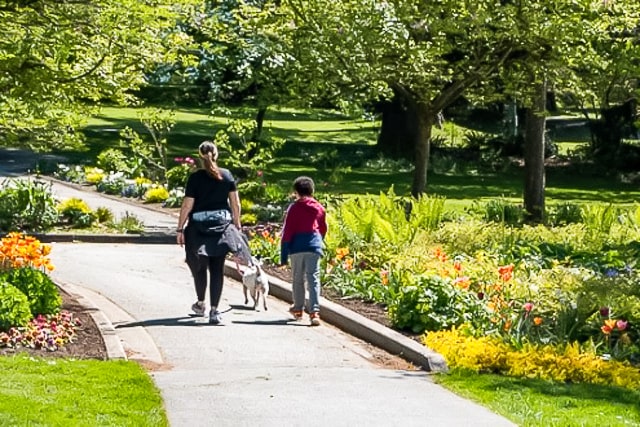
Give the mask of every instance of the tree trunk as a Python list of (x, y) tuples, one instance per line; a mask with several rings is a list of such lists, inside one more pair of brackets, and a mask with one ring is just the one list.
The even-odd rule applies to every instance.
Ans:
[(253, 141), (257, 141), (260, 139), (263, 129), (263, 125), (265, 116), (267, 111), (267, 107), (265, 106), (263, 107), (259, 107), (256, 117), (255, 122), (256, 120), (256, 127), (253, 136)]
[(544, 218), (545, 206), (545, 171), (544, 164), (545, 142), (545, 129), (546, 119), (545, 115), (546, 99), (546, 83), (542, 82), (537, 86), (532, 106), (528, 109), (526, 114), (524, 152), (525, 172), (524, 204), (527, 220), (531, 222), (542, 222)]
[(432, 111), (423, 104), (418, 103), (416, 107), (418, 128), (414, 143), (415, 151), (415, 158), (414, 162), (415, 168), (411, 192), (412, 196), (417, 198), (426, 192), (427, 182), (427, 174), (430, 150), (430, 143), (433, 125), (436, 121), (437, 113)]
[(405, 159), (413, 162), (415, 153), (414, 144), (418, 130), (418, 121), (416, 112), (411, 102), (403, 98), (399, 92), (394, 89), (394, 97), (389, 101), (384, 101), (378, 104), (376, 108), (382, 114), (381, 126), (377, 141), (377, 149), (386, 156), (395, 159)]

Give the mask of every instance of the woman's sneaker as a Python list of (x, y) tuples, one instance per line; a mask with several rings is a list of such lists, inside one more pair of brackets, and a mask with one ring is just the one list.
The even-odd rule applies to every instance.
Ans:
[(192, 310), (196, 316), (204, 316), (206, 307), (204, 302), (202, 302), (196, 301), (191, 307)]
[(320, 317), (319, 313), (315, 312), (309, 314), (310, 318), (311, 326), (318, 326), (322, 323), (320, 321)]
[(220, 312), (216, 310), (211, 310), (209, 316), (209, 324), (216, 325), (220, 324), (222, 320), (222, 317)]

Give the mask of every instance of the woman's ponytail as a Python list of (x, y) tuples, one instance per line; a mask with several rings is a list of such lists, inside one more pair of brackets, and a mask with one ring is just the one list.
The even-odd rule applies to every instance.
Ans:
[(218, 180), (222, 180), (222, 175), (217, 165), (218, 150), (214, 143), (210, 141), (205, 141), (200, 144), (199, 149), (200, 156), (203, 160), (205, 170), (213, 177)]

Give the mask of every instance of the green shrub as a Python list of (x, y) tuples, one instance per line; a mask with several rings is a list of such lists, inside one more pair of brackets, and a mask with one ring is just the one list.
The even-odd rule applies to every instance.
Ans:
[(51, 183), (29, 180), (4, 180), (0, 186), (0, 230), (9, 231), (17, 230), (26, 231), (45, 231), (53, 227), (58, 221), (58, 212), (56, 208), (56, 201), (51, 190)]
[(57, 178), (64, 181), (68, 182), (81, 183), (85, 181), (84, 170), (82, 166), (78, 165), (74, 165), (70, 166), (63, 164), (59, 164), (56, 170), (53, 175)]
[(476, 295), (469, 292), (456, 285), (452, 280), (435, 275), (426, 275), (414, 276), (404, 273), (392, 273), (389, 286), (391, 295), (388, 307), (389, 316), (394, 326), (400, 329), (409, 329), (415, 333), (447, 329), (471, 321), (478, 322), (485, 318), (481, 304)]
[(171, 168), (166, 172), (167, 185), (169, 189), (182, 188), (186, 187), (186, 184), (189, 176), (193, 169), (192, 165), (185, 163), (175, 166)]
[(249, 213), (242, 213), (241, 216), (241, 223), (244, 225), (254, 225), (258, 222), (258, 218), (256, 214), (248, 212)]
[(582, 222), (582, 208), (580, 205), (573, 203), (560, 203), (550, 210), (549, 216), (550, 222), (555, 225), (563, 225)]
[(5, 281), (0, 281), (0, 330), (5, 331), (12, 327), (21, 327), (28, 324), (32, 317), (27, 296), (18, 289)]
[(27, 297), (32, 318), (40, 314), (44, 315), (55, 314), (59, 312), (62, 302), (58, 289), (54, 282), (44, 272), (28, 267), (23, 268), (18, 268), (2, 274), (1, 281), (9, 283), (22, 292)]
[(140, 232), (144, 230), (144, 225), (142, 221), (133, 214), (128, 213), (130, 212), (125, 212), (124, 216), (120, 219), (112, 224), (114, 229), (127, 233), (136, 233)]
[(82, 199), (75, 198), (71, 198), (64, 201), (58, 205), (58, 209), (63, 220), (65, 221), (73, 227), (80, 228), (87, 228), (91, 227), (97, 218), (97, 216)]
[(598, 204), (588, 204), (582, 211), (582, 218), (585, 225), (590, 230), (604, 234), (609, 234), (618, 217), (618, 209), (614, 206), (610, 204), (606, 205)]
[(494, 199), (484, 203), (484, 217), (485, 221), (510, 224), (517, 224), (522, 222), (524, 214), (523, 209), (521, 206), (511, 203), (503, 199)]
[(96, 161), (98, 167), (108, 172), (124, 172), (129, 169), (127, 163), (127, 157), (121, 150), (112, 148), (107, 149), (102, 151), (97, 157)]
[(103, 178), (96, 186), (97, 191), (112, 195), (121, 195), (127, 185), (126, 181), (122, 172), (115, 173), (111, 173)]
[(99, 223), (107, 223), (112, 222), (114, 218), (114, 214), (113, 213), (109, 208), (105, 207), (99, 207), (95, 212), (96, 217)]
[(184, 191), (179, 188), (174, 188), (169, 191), (169, 195), (167, 199), (163, 202), (163, 207), (172, 208), (181, 206), (184, 198)]

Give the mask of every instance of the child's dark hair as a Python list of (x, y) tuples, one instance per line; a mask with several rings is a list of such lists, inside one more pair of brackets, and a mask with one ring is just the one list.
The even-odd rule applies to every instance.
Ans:
[(301, 176), (296, 178), (293, 184), (293, 189), (301, 196), (312, 196), (314, 192), (315, 187), (314, 182), (310, 177), (305, 176)]

